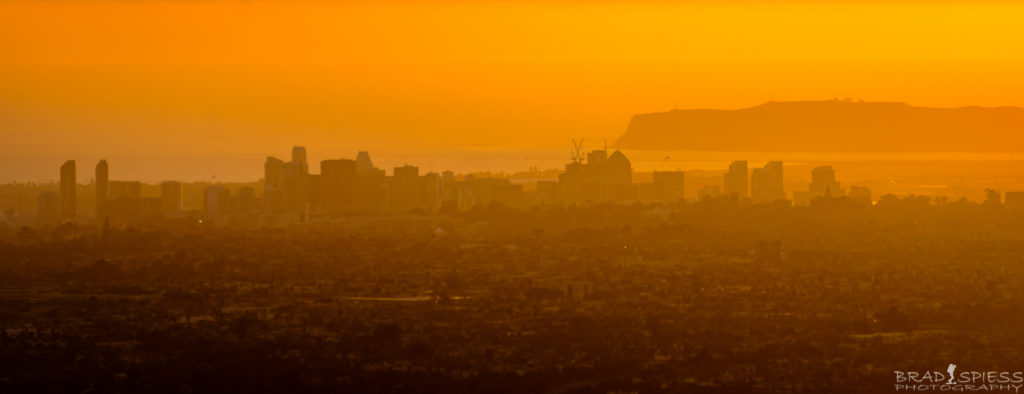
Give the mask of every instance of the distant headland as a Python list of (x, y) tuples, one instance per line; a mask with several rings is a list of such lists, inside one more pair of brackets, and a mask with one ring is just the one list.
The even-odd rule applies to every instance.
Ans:
[(745, 151), (837, 152), (1024, 152), (1024, 107), (991, 107), (925, 108), (897, 102), (868, 102), (831, 100), (825, 101), (769, 102), (755, 107), (733, 110), (692, 109), (634, 115), (625, 132), (614, 144), (616, 148), (647, 150), (710, 150)]

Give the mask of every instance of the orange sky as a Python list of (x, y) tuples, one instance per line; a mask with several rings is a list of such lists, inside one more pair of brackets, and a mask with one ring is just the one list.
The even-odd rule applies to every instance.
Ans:
[(1007, 2), (666, 2), (476, 2), (110, 1), (43, 1), (0, 1), (0, 180), (53, 179), (62, 158), (111, 159), (115, 179), (119, 163), (123, 175), (148, 179), (174, 177), (204, 180), (211, 172), (238, 179), (258, 179), (263, 155), (285, 155), (292, 144), (308, 145), (312, 160), (352, 156), (359, 148), (393, 155), (454, 150), (485, 152), (496, 148), (550, 155), (574, 136), (612, 140), (623, 131), (631, 114), (679, 108), (739, 108), (773, 100), (801, 100), (839, 97), (906, 102), (923, 106), (1024, 105), (1024, 5)]

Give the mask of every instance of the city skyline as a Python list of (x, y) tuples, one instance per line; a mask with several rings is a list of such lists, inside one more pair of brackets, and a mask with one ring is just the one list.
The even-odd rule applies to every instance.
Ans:
[[(628, 125), (610, 139), (587, 131), (588, 148), (605, 144), (628, 153), (640, 171), (687, 170), (713, 170), (737, 157), (759, 158), (752, 161), (770, 161), (834, 163), (839, 162), (999, 162), (1008, 161), (1024, 163), (1024, 153), (1014, 152), (1018, 144), (1014, 136), (999, 136), (1017, 128), (1024, 119), (1024, 108), (996, 107), (921, 108), (894, 102), (863, 102), (846, 99), (815, 101), (771, 102), (754, 107), (735, 110), (682, 109), (659, 112), (634, 114)], [(126, 163), (129, 176), (151, 182), (170, 177), (191, 181), (218, 179), (232, 181), (245, 181), (255, 176), (251, 166), (240, 164), (262, 160), (263, 151), (258, 144), (244, 144), (247, 153), (232, 152), (238, 145), (215, 152), (198, 153), (193, 149), (169, 150), (162, 145), (173, 146), (178, 140), (141, 145), (131, 154), (111, 154), (110, 143), (81, 145), (71, 154), (59, 154), (46, 150), (21, 159), (16, 155), (0, 156), (0, 161), (9, 160), (9, 165), (0, 166), (0, 183), (49, 181), (52, 175), (44, 169), (45, 163), (70, 156), (90, 160), (108, 159)], [(504, 146), (464, 146), (453, 140), (445, 146), (402, 148), (401, 139), (383, 143), (372, 143), (348, 135), (337, 138), (314, 138), (329, 152), (369, 150), (381, 153), (387, 168), (415, 162), (433, 170), (450, 169), (460, 172), (516, 172), (535, 167), (542, 170), (560, 168), (565, 156), (565, 139), (552, 146), (550, 141), (539, 145), (514, 139)], [(843, 143), (829, 143), (830, 133), (857, 135)], [(313, 161), (337, 155), (321, 153), (312, 157)], [(963, 138), (977, 138), (976, 142), (965, 143)], [(875, 140), (887, 140), (872, 149)], [(12, 134), (16, 128), (0, 128)], [(893, 175), (888, 173), (875, 173), (877, 177)]]
[[(260, 182), (225, 184), (218, 182), (193, 184), (190, 190), (201, 192), (198, 200), (184, 191), (182, 182), (171, 180), (159, 182), (159, 196), (144, 196), (142, 181), (109, 180), (110, 166), (105, 159), (95, 165), (95, 178), (103, 181), (86, 185), (77, 183), (76, 160), (67, 160), (61, 167), (61, 192), (38, 191), (34, 222), (41, 226), (82, 219), (75, 209), (83, 202), (75, 197), (77, 190), (84, 186), (93, 187), (95, 209), (83, 216), (95, 222), (125, 224), (178, 217), (190, 211), (198, 211), (210, 223), (235, 226), (282, 225), (328, 220), (338, 214), (369, 213), (412, 213), (430, 215), (443, 212), (464, 211), (493, 204), (519, 209), (535, 207), (609, 203), (671, 203), (712, 201), (721, 198), (754, 204), (784, 204), (794, 206), (809, 206), (817, 200), (847, 199), (862, 206), (872, 206), (876, 199), (901, 198), (888, 193), (875, 193), (869, 186), (839, 182), (832, 164), (811, 167), (809, 183), (786, 181), (783, 161), (768, 161), (761, 167), (750, 167), (745, 160), (731, 162), (718, 183), (706, 177), (696, 185), (687, 180), (686, 171), (654, 171), (639, 180), (629, 160), (620, 150), (582, 150), (582, 140), (573, 140), (572, 157), (561, 172), (549, 173), (549, 177), (516, 180), (483, 173), (471, 174), (425, 171), (410, 164), (394, 167), (390, 173), (374, 165), (369, 152), (359, 151), (350, 158), (321, 160), (318, 173), (311, 170), (306, 146), (293, 146), (289, 161), (266, 155), (261, 191), (255, 188)], [(1023, 192), (1010, 190), (1006, 192), (1007, 203), (1017, 204)], [(986, 187), (984, 201), (1002, 198), (1002, 192)], [(687, 182), (692, 191), (687, 198)]]

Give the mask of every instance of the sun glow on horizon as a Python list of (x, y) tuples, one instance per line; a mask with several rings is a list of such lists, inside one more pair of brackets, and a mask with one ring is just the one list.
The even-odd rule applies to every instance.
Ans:
[(1024, 29), (1018, 28), (1024, 5), (1004, 2), (661, 2), (294, 2), (272, 1), (0, 1), (0, 134), (7, 143), (0, 150), (5, 165), (25, 159), (27, 152), (57, 156), (76, 154), (110, 157), (150, 154), (157, 158), (176, 154), (260, 157), (276, 147), (300, 144), (319, 147), (329, 154), (365, 149), (429, 150), (511, 146), (556, 147), (577, 136), (612, 140), (622, 133), (632, 114), (683, 108), (743, 108), (766, 102), (851, 97), (875, 101), (901, 101), (924, 106), (1024, 106), (1024, 81), (1017, 72), (1024, 64)]

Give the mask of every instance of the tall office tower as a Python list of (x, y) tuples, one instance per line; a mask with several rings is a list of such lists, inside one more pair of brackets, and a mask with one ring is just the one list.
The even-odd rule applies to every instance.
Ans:
[(308, 182), (308, 200), (310, 209), (316, 210), (323, 209), (323, 187), (321, 174), (307, 174)]
[(76, 189), (77, 185), (76, 176), (76, 165), (74, 160), (67, 160), (60, 168), (60, 201), (61, 217), (66, 220), (75, 220), (77, 216), (76, 205)]
[(263, 198), (268, 212), (275, 213), (281, 213), (285, 211), (285, 164), (282, 160), (272, 157), (267, 157), (265, 164), (265, 171), (264, 180), (265, 184)]
[(453, 202), (457, 200), (457, 181), (453, 171), (447, 170), (441, 174), (442, 202), (451, 201)]
[(304, 212), (307, 206), (310, 202), (311, 185), (311, 181), (306, 163), (294, 160), (285, 164), (285, 178), (284, 187), (285, 209), (289, 212)]
[(322, 194), (322, 204), (325, 209), (330, 212), (337, 212), (349, 209), (353, 207), (357, 168), (356, 161), (348, 159), (340, 159), (336, 160), (325, 160), (320, 163), (320, 179)]
[(375, 168), (367, 151), (359, 151), (356, 158), (357, 172), (360, 175), (376, 175)]
[(768, 202), (767, 191), (769, 187), (769, 179), (768, 172), (762, 168), (755, 168), (751, 171), (750, 180), (750, 194), (752, 202), (761, 203)]
[(230, 191), (225, 187), (218, 185), (208, 186), (204, 191), (204, 211), (208, 219), (215, 222), (219, 220), (221, 214), (227, 212), (230, 200)]
[(587, 170), (593, 178), (603, 178), (607, 176), (606, 169), (607, 151), (603, 150), (595, 150), (587, 154), (586, 162)]
[(632, 184), (632, 170), (630, 161), (621, 151), (615, 150), (605, 161), (605, 168), (607, 180), (611, 183), (616, 184)]
[(173, 214), (182, 211), (182, 186), (180, 182), (176, 181), (165, 181), (161, 183), (161, 211), (165, 214)]
[(96, 218), (101, 218), (105, 216), (103, 210), (107, 202), (109, 195), (108, 183), (109, 181), (109, 170), (106, 160), (100, 160), (95, 167), (95, 195), (95, 214)]
[(751, 175), (750, 182), (750, 191), (751, 199), (756, 202), (764, 203), (782, 200), (786, 198), (783, 188), (783, 169), (782, 162), (778, 161), (773, 161), (768, 163), (762, 168), (754, 169)]
[(653, 188), (656, 201), (668, 202), (677, 201), (684, 198), (684, 184), (685, 176), (683, 171), (653, 171)]
[(406, 212), (421, 207), (421, 191), (418, 173), (418, 167), (408, 165), (394, 168), (392, 194), (393, 210), (397, 212)]
[(38, 226), (45, 226), (55, 224), (59, 219), (60, 205), (58, 193), (49, 191), (39, 193), (38, 197), (38, 201), (36, 218)]
[(306, 148), (301, 146), (294, 146), (292, 152), (292, 162), (299, 163), (303, 170), (308, 174), (308, 165)]
[(824, 166), (812, 169), (812, 179), (809, 187), (810, 199), (825, 197), (839, 197), (843, 196), (843, 192), (841, 188), (840, 183), (836, 181), (834, 169), (830, 166)]
[(304, 212), (312, 201), (311, 197), (312, 181), (310, 177), (306, 148), (299, 146), (294, 146), (292, 152), (292, 160), (285, 164), (285, 185), (284, 187), (285, 209), (290, 212)]
[(256, 206), (255, 192), (253, 188), (249, 187), (242, 187), (235, 195), (231, 197), (232, 205), (232, 210), (235, 211), (245, 213), (251, 213), (256, 211), (260, 208)]
[(766, 194), (769, 202), (770, 201), (786, 200), (786, 196), (784, 189), (783, 163), (780, 161), (770, 161), (763, 167), (768, 175)]
[(422, 177), (423, 205), (427, 212), (431, 213), (439, 209), (443, 200), (442, 194), (443, 188), (440, 174), (432, 172), (426, 174)]
[(729, 170), (724, 176), (724, 193), (728, 196), (732, 196), (743, 199), (748, 197), (748, 168), (747, 161), (735, 161), (729, 165)]

